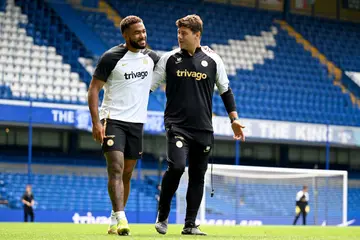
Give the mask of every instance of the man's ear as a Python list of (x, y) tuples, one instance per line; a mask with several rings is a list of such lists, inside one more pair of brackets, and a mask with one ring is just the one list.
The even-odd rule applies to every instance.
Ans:
[(127, 31), (125, 30), (122, 34), (123, 38), (126, 39), (128, 35)]
[(200, 31), (196, 33), (196, 36), (200, 39), (201, 38), (201, 34)]

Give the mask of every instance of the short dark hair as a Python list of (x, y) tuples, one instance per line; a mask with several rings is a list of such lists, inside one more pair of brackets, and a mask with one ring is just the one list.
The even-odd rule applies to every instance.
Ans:
[(176, 21), (176, 25), (178, 28), (183, 27), (189, 28), (193, 33), (201, 32), (199, 33), (202, 34), (203, 30), (203, 22), (201, 18), (197, 15), (193, 14), (192, 15), (188, 15), (184, 17), (179, 19)]
[(303, 189), (308, 189), (308, 187), (309, 186), (305, 185), (304, 184)]
[(140, 17), (132, 15), (125, 17), (120, 23), (120, 27), (121, 33), (125, 33), (123, 32), (130, 27), (132, 25), (138, 23), (142, 23), (143, 21)]

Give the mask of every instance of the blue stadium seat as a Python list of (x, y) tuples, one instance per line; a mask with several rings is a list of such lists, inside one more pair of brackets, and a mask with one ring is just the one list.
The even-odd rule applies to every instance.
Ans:
[[(276, 46), (267, 48), (274, 52), (274, 59), (265, 60), (264, 64), (254, 65), (254, 70), (237, 69), (235, 76), (231, 76), (231, 85), (236, 96), (242, 96), (237, 99), (239, 107), (241, 105), (240, 116), (247, 118), (255, 118), (277, 120), (309, 122), (345, 125), (360, 125), (358, 118), (352, 118), (353, 115), (360, 116), (359, 110), (352, 105), (348, 95), (342, 94), (341, 89), (333, 85), (326, 68), (299, 44), (276, 24), (272, 21), (280, 17), (279, 13), (274, 12), (259, 11), (254, 9), (238, 7), (227, 5), (215, 5), (211, 3), (189, 3), (157, 0), (150, 3), (143, 1), (123, 1), (107, 0), (122, 16), (133, 14), (143, 17), (148, 33), (148, 43), (157, 50), (170, 50), (177, 45), (175, 20), (190, 13), (198, 13), (204, 19), (204, 34), (202, 40), (203, 45), (221, 44), (225, 46), (229, 46), (229, 39), (238, 40), (243, 40), (248, 36), (259, 36), (261, 31), (265, 31), (275, 25), (279, 31), (275, 37)], [(227, 115), (220, 99), (216, 94), (213, 99), (213, 111), (218, 115)], [(304, 29), (311, 29), (305, 33), (320, 32), (316, 27), (307, 28), (314, 22), (306, 17), (299, 16), (293, 19), (303, 19), (297, 26), (299, 26), (306, 22)], [(333, 26), (339, 27), (344, 25), (337, 23), (333, 25), (326, 25), (322, 23), (316, 25), (332, 36), (341, 36), (340, 32), (332, 32)], [(217, 27), (219, 21), (223, 21), (224, 26), (231, 25), (236, 31), (225, 28)], [(319, 37), (315, 36), (318, 42), (322, 42), (324, 38), (331, 39), (330, 44), (334, 43), (335, 39), (325, 36)], [(165, 99), (161, 91), (156, 91), (158, 101), (164, 101)], [(355, 24), (346, 23), (342, 29), (355, 29)], [(359, 35), (357, 30), (355, 34), (346, 33), (354, 39)], [(340, 53), (343, 49), (342, 44), (337, 44)], [(159, 37), (159, 26), (161, 26), (161, 37)], [(338, 38), (337, 42), (348, 42)], [(352, 43), (345, 47), (351, 48)], [(352, 58), (351, 63), (356, 59)], [(213, 17), (214, 13), (217, 17)]]
[[(207, 213), (224, 215), (229, 214), (233, 214), (236, 208), (239, 216), (287, 216), (292, 217), (294, 209), (294, 194), (300, 187), (292, 184), (286, 185), (282, 184), (281, 187), (275, 184), (259, 183), (254, 184), (247, 182), (239, 182), (237, 185), (228, 183), (226, 188), (217, 187), (217, 194), (212, 198), (206, 195)], [(33, 187), (34, 195), (38, 203), (36, 207), (43, 210), (60, 210), (93, 211), (111, 211), (111, 206), (110, 201), (107, 195), (107, 178), (102, 176), (34, 174), (33, 177)], [(150, 206), (156, 206), (156, 200), (158, 177), (151, 175), (146, 175), (139, 185), (137, 181), (132, 181), (132, 188), (126, 211), (147, 211)], [(1, 177), (4, 186), (0, 188), (0, 194), (8, 200), (10, 208), (22, 208), (22, 204), (19, 200), (23, 193), (24, 185), (27, 179), (27, 174), (19, 173), (2, 173)], [(318, 203), (326, 202), (329, 204), (341, 204), (342, 198), (342, 189), (338, 187), (332, 187), (320, 186), (317, 190)], [(360, 207), (358, 203), (360, 199), (360, 188), (350, 187), (348, 193), (348, 204), (349, 214), (354, 214), (360, 211)], [(325, 204), (319, 204), (316, 206), (312, 203), (312, 211), (309, 217), (313, 220), (315, 209), (317, 207), (317, 214), (321, 216), (326, 213), (329, 218), (341, 219), (341, 214), (338, 210), (334, 210)], [(172, 207), (172, 211), (176, 211), (176, 198), (173, 198)], [(207, 191), (212, 190), (207, 186)], [(327, 194), (331, 193), (331, 199)], [(311, 188), (308, 191), (313, 192)]]
[[(112, 7), (117, 10), (120, 16), (137, 15), (143, 18), (148, 34), (148, 43), (154, 50), (168, 51), (177, 45), (175, 20), (190, 13), (198, 13), (204, 21), (204, 32), (201, 44), (210, 46), (226, 59), (231, 86), (235, 94), (241, 117), (250, 118), (342, 125), (360, 126), (360, 113), (358, 108), (353, 105), (349, 96), (342, 93), (341, 89), (333, 84), (333, 77), (329, 76), (327, 69), (283, 29), (273, 20), (281, 18), (281, 13), (228, 5), (223, 4), (158, 0), (150, 1), (140, 0), (136, 1), (130, 0), (119, 1), (106, 0)], [(82, 80), (88, 84), (91, 76), (78, 61), (78, 57), (93, 57), (76, 36), (62, 23), (61, 19), (45, 1), (15, 0), (16, 3), (28, 17), (28, 23), (20, 23), (19, 26), (25, 27), (28, 35), (32, 37), (35, 44), (54, 46), (64, 62), (70, 64), (71, 70), (77, 72)], [(360, 35), (359, 24), (321, 19), (315, 19), (305, 16), (291, 15), (289, 23), (331, 60), (343, 69), (356, 71), (360, 71), (360, 48), (356, 45)], [(81, 10), (77, 10), (83, 19), (106, 44), (111, 47), (123, 41), (119, 30), (105, 13)], [(237, 65), (232, 71), (230, 66), (234, 67), (236, 62), (250, 59), (260, 51), (256, 41), (247, 39), (264, 37), (268, 32), (272, 34), (275, 44), (266, 45), (264, 51), (271, 57), (263, 58), (260, 62), (251, 63), (249, 68), (242, 68)], [(228, 115), (217, 92), (213, 98), (213, 110), (216, 115), (224, 116)], [(32, 96), (26, 95), (16, 96), (8, 87), (0, 87), (0, 97), (27, 100)], [(221, 48), (230, 48), (235, 40), (248, 44), (234, 55), (232, 52), (220, 51)], [(44, 96), (38, 96), (37, 100), (64, 103), (79, 104), (79, 101), (71, 99), (48, 99)], [(156, 90), (153, 99), (164, 105), (166, 98), (163, 90)], [(4, 11), (5, 1), (0, 1), (0, 11)], [(232, 26), (231, 28), (219, 26), (219, 21), (225, 26)], [(0, 74), (0, 86), (2, 86), (2, 78)]]
[(319, 49), (329, 60), (333, 62), (342, 69), (349, 71), (360, 71), (360, 49), (357, 45), (360, 34), (359, 24), (350, 22), (342, 22), (334, 20), (321, 18), (313, 18), (297, 15), (291, 15), (288, 21), (293, 27), (309, 41)]
[[(33, 176), (33, 192), (37, 202), (38, 209), (51, 210), (65, 210), (72, 209), (78, 211), (84, 210), (95, 211), (102, 211), (106, 210), (111, 211), (111, 205), (109, 197), (107, 197), (107, 178), (100, 176), (57, 175), (37, 174)], [(140, 185), (134, 180), (132, 180), (132, 188), (127, 207), (127, 211), (134, 211), (138, 210), (143, 211), (147, 211), (149, 206), (156, 206), (156, 202), (155, 195), (157, 191), (156, 186), (147, 183), (142, 180)], [(8, 198), (11, 208), (22, 208), (22, 204), (19, 200), (23, 194), (24, 184), (27, 180), (27, 174), (15, 173), (4, 173), (3, 178), (6, 185), (0, 191), (5, 193)], [(140, 207), (136, 204), (140, 201)], [(63, 199), (61, 196), (67, 196)], [(137, 197), (140, 198), (138, 202)]]

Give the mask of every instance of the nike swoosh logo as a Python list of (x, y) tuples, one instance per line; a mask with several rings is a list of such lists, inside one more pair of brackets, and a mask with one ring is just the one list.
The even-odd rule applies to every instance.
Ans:
[(126, 66), (128, 64), (126, 63), (124, 64), (122, 64), (122, 66)]

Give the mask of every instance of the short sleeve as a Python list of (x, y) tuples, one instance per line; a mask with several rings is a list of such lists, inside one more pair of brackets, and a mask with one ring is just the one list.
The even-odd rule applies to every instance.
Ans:
[(215, 53), (212, 49), (207, 46), (203, 46), (202, 49), (204, 52), (206, 54), (212, 58), (215, 61), (216, 65), (216, 77), (215, 82), (217, 89), (218, 87), (219, 93), (220, 95), (228, 91), (229, 89), (229, 80), (226, 71), (223, 61), (219, 55)]
[(154, 51), (151, 50), (149, 53), (149, 57), (153, 60), (154, 64), (154, 68), (158, 62), (160, 58), (159, 54)]
[(309, 201), (309, 194), (307, 193), (305, 193), (305, 197), (306, 201)]
[(114, 61), (114, 54), (110, 52), (105, 52), (100, 58), (95, 69), (93, 76), (94, 77), (102, 81), (106, 82), (108, 78), (115, 66), (117, 62), (118, 61)]

